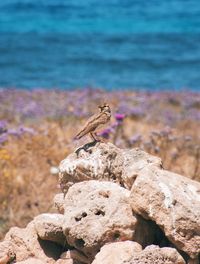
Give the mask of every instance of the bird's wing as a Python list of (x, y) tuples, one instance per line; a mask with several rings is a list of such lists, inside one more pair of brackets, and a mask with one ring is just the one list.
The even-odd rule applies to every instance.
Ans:
[(81, 130), (75, 137), (75, 139), (79, 139), (88, 133), (94, 131), (98, 125), (98, 122), (97, 122), (101, 114), (98, 114), (94, 115), (88, 119), (86, 123)]

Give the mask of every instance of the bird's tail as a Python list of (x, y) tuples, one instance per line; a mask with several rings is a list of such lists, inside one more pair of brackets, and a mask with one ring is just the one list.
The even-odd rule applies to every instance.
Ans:
[(73, 139), (75, 140), (79, 140), (83, 135), (82, 136), (82, 131), (78, 133)]

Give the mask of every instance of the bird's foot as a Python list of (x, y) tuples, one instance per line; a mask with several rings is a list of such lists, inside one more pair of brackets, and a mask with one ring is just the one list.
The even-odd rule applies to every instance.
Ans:
[(98, 137), (96, 140), (97, 143), (106, 143), (106, 140), (102, 138)]
[(99, 141), (95, 140), (94, 141), (87, 143), (83, 146), (77, 149), (75, 152), (77, 154), (77, 158), (78, 156), (80, 151), (83, 150), (86, 152), (90, 152), (89, 148), (90, 148), (96, 145), (98, 142)]

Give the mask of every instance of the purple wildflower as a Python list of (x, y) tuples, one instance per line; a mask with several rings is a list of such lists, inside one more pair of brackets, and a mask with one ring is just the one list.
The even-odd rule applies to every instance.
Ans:
[(114, 122), (111, 126), (111, 128), (113, 131), (118, 127), (119, 123), (120, 122)]
[(136, 118), (140, 118), (145, 116), (145, 114), (144, 105), (143, 108), (138, 107), (134, 107), (130, 109), (130, 114), (131, 116)]
[(125, 116), (125, 114), (117, 113), (115, 114), (115, 118), (118, 122), (122, 122), (124, 120)]
[(134, 135), (130, 140), (131, 145), (132, 144), (137, 144), (135, 143), (141, 142), (142, 138), (143, 137), (139, 134)]
[(7, 140), (7, 134), (3, 134), (1, 135), (0, 136), (0, 144), (2, 144), (6, 142)]
[(33, 135), (36, 133), (34, 129), (26, 127), (20, 126), (22, 127), (20, 127), (16, 129), (8, 129), (8, 134), (14, 136), (19, 137), (25, 133), (27, 133)]
[(35, 130), (33, 128), (23, 127), (23, 126), (19, 128), (19, 131), (22, 133), (20, 134), (26, 133), (30, 133), (28, 134), (34, 135), (35, 134)]
[(111, 128), (107, 128), (105, 129), (98, 134), (100, 136), (104, 137), (105, 139), (109, 139), (110, 134), (112, 133), (112, 129)]
[(164, 137), (168, 137), (172, 132), (171, 128), (167, 126), (168, 127), (166, 127), (162, 130), (160, 131), (160, 135)]
[(21, 134), (19, 130), (17, 129), (8, 129), (7, 133), (10, 135), (19, 137)]
[(4, 133), (7, 131), (7, 127), (6, 129), (7, 125), (7, 122), (4, 120), (0, 120), (0, 134)]

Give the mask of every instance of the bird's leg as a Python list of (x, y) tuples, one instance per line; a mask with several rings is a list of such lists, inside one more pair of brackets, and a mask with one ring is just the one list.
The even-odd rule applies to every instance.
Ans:
[(94, 141), (94, 142), (105, 143), (105, 140), (104, 142), (103, 138), (100, 137), (96, 134), (98, 133), (92, 132), (90, 134), (92, 138)]
[(96, 137), (96, 133), (90, 132), (90, 135), (94, 141), (95, 142), (99, 141)]

